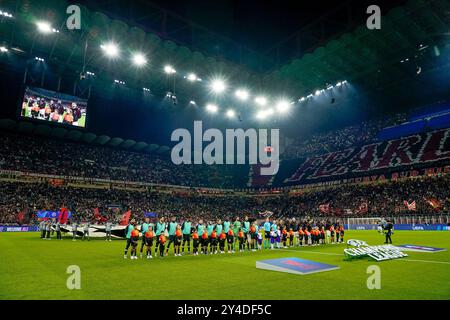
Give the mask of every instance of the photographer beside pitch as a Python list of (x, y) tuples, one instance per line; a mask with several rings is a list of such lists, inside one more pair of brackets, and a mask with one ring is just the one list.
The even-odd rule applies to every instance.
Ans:
[(392, 222), (390, 221), (388, 221), (387, 224), (384, 225), (384, 230), (386, 241), (385, 239), (385, 244), (392, 244), (392, 242), (391, 235), (393, 234), (394, 226)]

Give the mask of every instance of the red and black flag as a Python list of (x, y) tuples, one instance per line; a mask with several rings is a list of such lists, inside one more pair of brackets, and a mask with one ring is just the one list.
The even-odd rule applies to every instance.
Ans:
[(60, 211), (59, 220), (60, 224), (64, 224), (66, 223), (68, 219), (69, 211), (67, 208), (63, 207), (62, 207)]

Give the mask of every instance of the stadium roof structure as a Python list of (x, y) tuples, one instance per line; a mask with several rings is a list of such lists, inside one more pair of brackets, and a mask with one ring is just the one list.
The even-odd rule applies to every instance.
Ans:
[(435, 52), (423, 54), (424, 49), (441, 46), (450, 27), (450, 2), (443, 0), (430, 1), (422, 0), (409, 0), (405, 6), (393, 8), (381, 21), (382, 25), (380, 30), (369, 30), (365, 25), (361, 25), (352, 32), (345, 34), (310, 53), (305, 54), (302, 58), (295, 59), (274, 72), (266, 78), (265, 82), (279, 83), (292, 86), (295, 91), (307, 93), (327, 82), (332, 83), (341, 79), (345, 79), (352, 83), (356, 83), (371, 90), (397, 82), (412, 75), (403, 63), (407, 60), (420, 65), (430, 58)]
[[(116, 19), (112, 19), (100, 12), (94, 12), (82, 6), (82, 31), (63, 31), (67, 16), (63, 15), (69, 3), (62, 0), (34, 1), (5, 1), (4, 6), (16, 8), (14, 22), (0, 24), (1, 36), (8, 41), (10, 46), (26, 53), (43, 52), (50, 62), (54, 62), (59, 66), (58, 71), (62, 73), (69, 69), (79, 71), (86, 68), (105, 80), (122, 79), (130, 86), (150, 88), (152, 93), (164, 96), (173, 83), (162, 70), (165, 64), (170, 63), (183, 73), (194, 72), (202, 78), (207, 78), (216, 74), (222, 74), (237, 84), (244, 84), (248, 87), (275, 93), (280, 92), (297, 99), (329, 84), (334, 84), (345, 79), (352, 83), (357, 83), (366, 90), (373, 91), (389, 87), (411, 76), (410, 68), (403, 61), (414, 61), (414, 69), (420, 65), (429, 65), (432, 71), (432, 57), (437, 54), (449, 29), (449, 17), (450, 3), (445, 0), (409, 0), (405, 6), (395, 8), (383, 17), (381, 30), (368, 30), (365, 25), (359, 27), (351, 33), (344, 34), (298, 59), (293, 60), (274, 71), (261, 74), (243, 66), (195, 51), (169, 40), (165, 40), (156, 35)], [(134, 52), (138, 50), (147, 53), (150, 61), (150, 68), (141, 70), (131, 68), (129, 60), (125, 59), (109, 62), (98, 51), (99, 46), (107, 40), (115, 40), (124, 51)], [(176, 85), (178, 99), (202, 100), (203, 93), (187, 81), (178, 81)], [(61, 31), (54, 37), (39, 36), (31, 25), (42, 18), (52, 22), (52, 26), (61, 26)]]
[(36, 124), (26, 121), (17, 121), (10, 119), (0, 119), (0, 130), (47, 137), (53, 137), (59, 139), (98, 145), (102, 145), (116, 148), (120, 148), (131, 151), (135, 151), (153, 154), (165, 155), (169, 153), (170, 149), (168, 146), (160, 146), (156, 144), (148, 144), (145, 142), (137, 142), (131, 139), (125, 140), (119, 137), (111, 138), (106, 135), (97, 135), (93, 133), (72, 129), (71, 130), (60, 127), (53, 127), (42, 124)]

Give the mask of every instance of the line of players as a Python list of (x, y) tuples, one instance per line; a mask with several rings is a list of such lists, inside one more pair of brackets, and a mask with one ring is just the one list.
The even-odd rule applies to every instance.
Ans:
[[(242, 224), (238, 218), (232, 223), (228, 220), (222, 221), (218, 219), (217, 224), (211, 222), (205, 225), (201, 219), (195, 227), (189, 219), (180, 224), (176, 222), (176, 218), (172, 218), (168, 224), (162, 216), (157, 222), (154, 229), (147, 218), (140, 228), (134, 219), (126, 228), (126, 245), (123, 259), (127, 259), (129, 248), (131, 259), (138, 259), (137, 254), (140, 239), (140, 258), (143, 258), (144, 246), (146, 250), (146, 258), (150, 259), (158, 256), (162, 257), (168, 255), (172, 243), (174, 248), (174, 256), (181, 256), (187, 246), (187, 253), (191, 254), (191, 241), (192, 243), (192, 255), (225, 253), (225, 248), (229, 254), (235, 253), (236, 246), (240, 252), (267, 249), (278, 249), (306, 245), (316, 245), (330, 243), (344, 243), (344, 227), (339, 225), (330, 225), (327, 229), (323, 226), (319, 227), (300, 228), (296, 231), (276, 224), (276, 220), (272, 222), (267, 218), (263, 226), (259, 228), (256, 222), (251, 223), (246, 216)], [(154, 246), (154, 255), (151, 254)]]
[(78, 120), (82, 117), (83, 113), (80, 107), (78, 107), (76, 102), (68, 103), (65, 106), (61, 100), (58, 100), (57, 102), (40, 97), (26, 96), (22, 106), (22, 116), (24, 116), (27, 108), (31, 118), (38, 119), (55, 122), (60, 122), (72, 125), (78, 125)]

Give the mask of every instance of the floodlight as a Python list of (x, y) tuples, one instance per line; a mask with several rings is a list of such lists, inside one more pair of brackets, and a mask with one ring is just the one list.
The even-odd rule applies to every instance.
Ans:
[(0, 52), (8, 52), (8, 50), (5, 46), (1, 46), (0, 48)]
[(213, 104), (208, 104), (206, 107), (207, 111), (211, 113), (215, 113), (219, 110), (218, 109), (217, 105)]
[(249, 98), (249, 94), (247, 90), (243, 89), (238, 89), (235, 93), (236, 97), (243, 101), (245, 101)]
[(164, 68), (164, 72), (167, 74), (172, 74), (176, 73), (176, 70), (170, 65), (166, 65)]
[(52, 32), (52, 28), (50, 23), (45, 21), (38, 21), (36, 24), (38, 31), (40, 31), (42, 33), (48, 33)]
[(5, 11), (1, 11), (0, 9), (0, 16), (7, 17), (7, 18), (11, 18), (13, 17), (12, 14), (9, 13)]
[(287, 112), (290, 108), (290, 103), (288, 101), (282, 100), (278, 102), (277, 101), (276, 107), (277, 111), (281, 113), (283, 113)]
[(217, 79), (212, 81), (210, 86), (213, 92), (216, 93), (220, 93), (224, 92), (226, 88), (226, 84), (221, 80)]
[(235, 116), (235, 111), (231, 109), (229, 109), (228, 111), (227, 109), (226, 116), (229, 118), (234, 118)]
[(267, 98), (262, 96), (259, 96), (255, 98), (255, 103), (256, 103), (260, 106), (265, 106), (267, 103)]
[(272, 108), (268, 108), (270, 109), (260, 110), (256, 115), (256, 117), (261, 120), (263, 120), (267, 118), (268, 116), (273, 115), (274, 111)]
[(147, 62), (145, 55), (144, 55), (141, 53), (137, 53), (133, 55), (132, 60), (134, 64), (135, 65), (140, 67), (145, 65)]
[(118, 47), (115, 43), (110, 42), (102, 45), (101, 46), (101, 47), (106, 55), (110, 57), (114, 57), (118, 56), (119, 52), (119, 48)]
[(196, 75), (195, 73), (192, 73), (188, 74), (185, 78), (190, 81), (193, 82), (199, 80)]

